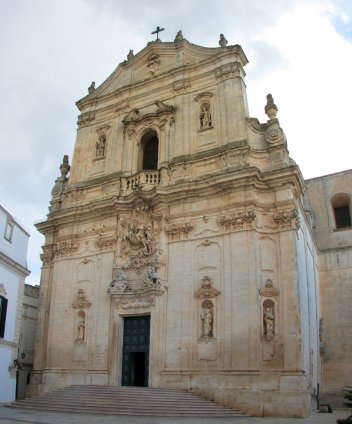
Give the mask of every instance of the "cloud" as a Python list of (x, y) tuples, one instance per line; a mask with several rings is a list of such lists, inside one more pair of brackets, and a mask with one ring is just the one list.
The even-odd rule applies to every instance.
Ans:
[(158, 24), (166, 29), (161, 35), (162, 41), (172, 41), (179, 29), (191, 43), (217, 48), (220, 33), (224, 33), (230, 44), (241, 44), (250, 62), (246, 69), (250, 115), (265, 121), (264, 107), (267, 93), (271, 92), (279, 109), (278, 117), (287, 136), (291, 155), (301, 167), (304, 177), (312, 177), (349, 168), (351, 152), (350, 110), (352, 58), (350, 24), (352, 16), (351, 0), (275, 0), (259, 1), (219, 0), (215, 2), (158, 0), (153, 2), (112, 0), (33, 0), (29, 2), (14, 0), (10, 2), (2, 1), (2, 16), (0, 54), (0, 95), (2, 99), (0, 106), (0, 142), (3, 159), (0, 171), (0, 202), (30, 230), (31, 238), (28, 256), (29, 267), (33, 272), (29, 280), (38, 283), (40, 268), (39, 253), (43, 238), (33, 227), (33, 222), (45, 219), (52, 189), (64, 154), (69, 154), (71, 161), (75, 138), (78, 111), (74, 103), (87, 94), (87, 88), (93, 80), (99, 85), (110, 75), (132, 48), (136, 54), (154, 37), (150, 34)]

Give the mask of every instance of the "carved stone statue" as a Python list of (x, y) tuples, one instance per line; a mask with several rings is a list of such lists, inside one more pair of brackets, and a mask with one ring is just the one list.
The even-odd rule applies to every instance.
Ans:
[(274, 315), (273, 306), (269, 306), (269, 304), (265, 304), (267, 305), (264, 308), (263, 318), (264, 328), (264, 334), (267, 339), (268, 339), (272, 338), (275, 334), (274, 327)]
[(79, 311), (78, 314), (77, 334), (77, 341), (84, 341), (85, 339), (85, 314), (83, 311)]
[(176, 43), (184, 40), (184, 38), (182, 34), (182, 32), (180, 29), (177, 33), (175, 38), (174, 41)]
[(113, 279), (111, 283), (109, 285), (110, 288), (114, 288), (118, 290), (124, 291), (127, 287), (127, 274), (124, 270), (119, 267), (115, 266), (113, 272)]
[(205, 338), (212, 337), (213, 335), (213, 305), (211, 301), (204, 301), (202, 305), (201, 317), (202, 321), (202, 337)]
[(149, 265), (147, 274), (145, 276), (143, 280), (143, 284), (144, 288), (156, 287), (160, 287), (160, 283), (158, 280), (159, 277), (155, 267), (153, 265)]
[(96, 143), (96, 158), (101, 158), (105, 157), (106, 136), (105, 134), (104, 134), (103, 134), (99, 136), (99, 139)]
[(95, 83), (93, 80), (89, 88), (88, 89), (88, 93), (91, 94), (95, 91)]
[(276, 118), (277, 113), (278, 109), (274, 102), (274, 100), (271, 94), (268, 94), (267, 97), (267, 103), (265, 106), (265, 112), (269, 119), (273, 119)]
[(209, 110), (210, 108), (209, 104), (204, 104), (201, 106), (200, 121), (200, 125), (201, 129), (211, 127), (212, 124), (211, 119), (211, 114)]
[(129, 60), (133, 58), (134, 56), (133, 50), (129, 50), (129, 52), (127, 56), (127, 60)]
[(225, 37), (224, 34), (220, 34), (220, 36), (219, 45), (223, 48), (227, 46), (228, 42)]

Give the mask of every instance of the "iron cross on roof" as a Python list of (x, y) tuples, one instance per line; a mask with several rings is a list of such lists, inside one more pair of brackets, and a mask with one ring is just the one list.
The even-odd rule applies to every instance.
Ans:
[(164, 31), (164, 28), (159, 28), (161, 27), (157, 26), (156, 30), (151, 33), (152, 34), (157, 34), (157, 40), (159, 40), (159, 35), (158, 37), (159, 32)]

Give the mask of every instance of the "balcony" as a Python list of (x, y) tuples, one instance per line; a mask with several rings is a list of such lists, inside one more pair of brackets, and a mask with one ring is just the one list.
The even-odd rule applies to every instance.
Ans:
[(147, 191), (151, 190), (156, 187), (160, 184), (160, 172), (157, 170), (143, 170), (138, 173), (130, 177), (123, 179), (123, 188), (125, 188), (127, 195), (133, 191)]

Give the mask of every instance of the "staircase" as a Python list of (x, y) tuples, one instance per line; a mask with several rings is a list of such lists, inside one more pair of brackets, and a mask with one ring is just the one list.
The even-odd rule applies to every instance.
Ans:
[(164, 417), (209, 417), (217, 418), (246, 416), (241, 413), (212, 402), (186, 391), (171, 389), (132, 387), (100, 386), (93, 385), (74, 385), (40, 396), (16, 401), (6, 407), (57, 412), (72, 412), (114, 415), (153, 416)]
[(320, 405), (326, 404), (330, 404), (333, 410), (339, 409), (346, 410), (351, 410), (351, 407), (346, 406), (347, 401), (349, 400), (344, 398), (344, 395), (348, 393), (346, 390), (349, 389), (346, 387), (340, 391), (320, 393)]

